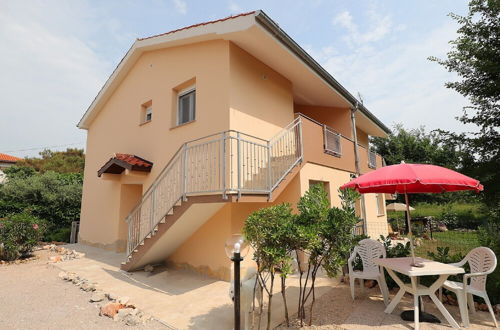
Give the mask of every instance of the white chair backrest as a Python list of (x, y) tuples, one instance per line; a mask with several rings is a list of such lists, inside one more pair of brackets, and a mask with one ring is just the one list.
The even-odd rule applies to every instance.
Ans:
[[(497, 264), (497, 260), (496, 256), (492, 250), (486, 247), (478, 247), (470, 251), (465, 258), (469, 264), (471, 273), (489, 273), (493, 272)], [(471, 288), (478, 290), (484, 291), (485, 289), (487, 275), (482, 276), (472, 277), (470, 284)]]
[(381, 242), (371, 239), (364, 239), (359, 242), (354, 251), (354, 253), (358, 253), (361, 258), (363, 266), (363, 272), (379, 272), (379, 267), (372, 259), (383, 257), (384, 259), (386, 256), (386, 251), (384, 246)]

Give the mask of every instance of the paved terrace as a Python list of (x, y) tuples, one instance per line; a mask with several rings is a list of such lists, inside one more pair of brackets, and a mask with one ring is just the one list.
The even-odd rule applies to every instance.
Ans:
[[(118, 268), (125, 255), (77, 244), (68, 247), (87, 254), (84, 258), (57, 263), (56, 266), (65, 271), (71, 271), (97, 284), (98, 289), (131, 298), (130, 303), (174, 329), (232, 329), (232, 303), (228, 295), (229, 283), (209, 278), (186, 270), (168, 269), (164, 267), (158, 267), (151, 273), (140, 271), (128, 273)], [(366, 289), (362, 295), (357, 287), (357, 299), (353, 302), (347, 285), (325, 278), (319, 278), (317, 285), (317, 296), (312, 329), (413, 329), (413, 324), (401, 320), (399, 316), (401, 310), (411, 309), (411, 296), (406, 296), (391, 315), (384, 314), (384, 305), (378, 288)], [(484, 312), (478, 312), (471, 316), (471, 329), (485, 329), (493, 327), (490, 315)], [(421, 323), (421, 329), (451, 329), (437, 309), (429, 302), (425, 304), (425, 309), (443, 320), (442, 325)], [(296, 297), (298, 290), (297, 278), (291, 278), (287, 291), (290, 312), (296, 311)], [(274, 313), (273, 326), (278, 326), (282, 315), (281, 296), (277, 289), (273, 305)], [(457, 321), (460, 322), (458, 307), (446, 305), (446, 307)]]

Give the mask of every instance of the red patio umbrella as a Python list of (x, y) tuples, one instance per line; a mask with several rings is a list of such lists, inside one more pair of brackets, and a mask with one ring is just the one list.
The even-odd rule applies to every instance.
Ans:
[(405, 194), (405, 199), (408, 217), (407, 217), (410, 240), (411, 252), (414, 266), (422, 266), (416, 264), (413, 247), (408, 193), (437, 193), (459, 191), (467, 190), (482, 191), (483, 187), (479, 181), (449, 169), (435, 165), (425, 164), (407, 164), (403, 162), (400, 164), (383, 167), (354, 179), (341, 187), (341, 189), (351, 188), (356, 190), (361, 193), (396, 193)]

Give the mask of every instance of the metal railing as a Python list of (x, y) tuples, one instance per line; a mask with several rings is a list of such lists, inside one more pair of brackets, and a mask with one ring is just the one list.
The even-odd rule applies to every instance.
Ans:
[(158, 226), (173, 209), (178, 204), (184, 200), (190, 195), (221, 193), (225, 199), (228, 194), (237, 194), (239, 198), (242, 193), (268, 194), (270, 198), (272, 192), (293, 168), (301, 161), (303, 156), (301, 120), (300, 116), (269, 141), (237, 131), (226, 131), (184, 143), (160, 173), (157, 178), (143, 196), (141, 201), (126, 218), (128, 229), (127, 256), (131, 255), (134, 250), (148, 237), (152, 236), (158, 230)]
[(372, 151), (373, 150), (368, 149), (368, 167), (374, 169), (376, 168), (376, 156), (377, 156), (376, 152)]
[(339, 156), (340, 157), (342, 153), (341, 144), (341, 135), (330, 128), (324, 124), (323, 128), (324, 132), (324, 146), (325, 152), (326, 152), (335, 156)]

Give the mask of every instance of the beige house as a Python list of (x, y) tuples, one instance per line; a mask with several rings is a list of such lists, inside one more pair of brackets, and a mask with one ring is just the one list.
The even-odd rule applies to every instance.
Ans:
[[(312, 183), (323, 183), (329, 192), (332, 206), (341, 204), (336, 190), (357, 172), (363, 173), (382, 166), (382, 158), (368, 150), (369, 136), (385, 137), (390, 131), (283, 31), (261, 10), (201, 24), (138, 40), (132, 46), (79, 122), (78, 127), (87, 130), (87, 148), (81, 217), (80, 243), (126, 253), (122, 269), (133, 270), (151, 264), (166, 262), (173, 266), (187, 267), (220, 279), (229, 279), (230, 262), (225, 255), (223, 242), (234, 233), (239, 233), (246, 218), (252, 211), (280, 202), (296, 203)], [(358, 209), (366, 221), (359, 229), (374, 237), (388, 234), (384, 195), (368, 194)]]

